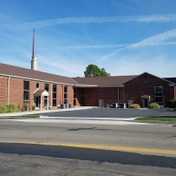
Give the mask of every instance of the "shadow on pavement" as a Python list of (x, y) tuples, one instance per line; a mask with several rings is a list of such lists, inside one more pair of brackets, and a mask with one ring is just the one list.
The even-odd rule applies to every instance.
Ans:
[(108, 162), (111, 163), (117, 163), (127, 165), (136, 165), (149, 166), (153, 166), (167, 168), (176, 168), (176, 158), (166, 157), (164, 156), (146, 155), (134, 153), (111, 151), (93, 149), (75, 148), (71, 147), (55, 146), (33, 145), (31, 144), (1, 143), (0, 143), (0, 153), (12, 154), (25, 155), (34, 155), (50, 157), (59, 158), (77, 159), (81, 160), (85, 160), (96, 161), (100, 163)]

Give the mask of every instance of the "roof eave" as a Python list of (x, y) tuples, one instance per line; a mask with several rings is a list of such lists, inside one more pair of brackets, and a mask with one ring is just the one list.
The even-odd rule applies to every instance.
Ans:
[(62, 85), (67, 85), (74, 86), (74, 84), (63, 82), (58, 82), (60, 81), (56, 82), (58, 81), (52, 81), (39, 79), (27, 77), (18, 76), (14, 75), (2, 74), (0, 72), (0, 75), (6, 77), (15, 78), (27, 80), (40, 81), (50, 83), (54, 83)]
[(98, 87), (98, 85), (94, 85), (82, 84), (75, 84), (74, 87), (81, 88), (94, 88)]

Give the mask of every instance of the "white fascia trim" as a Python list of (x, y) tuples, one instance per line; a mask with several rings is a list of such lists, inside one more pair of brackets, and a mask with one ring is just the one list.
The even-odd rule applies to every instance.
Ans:
[(75, 84), (74, 87), (76, 87), (80, 88), (78, 87), (83, 88), (89, 88), (98, 87), (98, 85), (94, 85), (80, 84)]
[(74, 86), (74, 84), (60, 82), (56, 82), (45, 80), (37, 79), (28, 77), (24, 77), (16, 76), (12, 75), (0, 74), (0, 76), (9, 77), (10, 75), (11, 78), (15, 78), (27, 80), (40, 81), (49, 83), (53, 83), (61, 85), (67, 85)]

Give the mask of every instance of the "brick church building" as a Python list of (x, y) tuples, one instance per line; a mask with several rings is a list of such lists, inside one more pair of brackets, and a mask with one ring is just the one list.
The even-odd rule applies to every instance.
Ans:
[(140, 75), (132, 76), (116, 76), (104, 77), (70, 78), (43, 72), (35, 70), (27, 69), (0, 63), (0, 104), (14, 104), (18, 105), (22, 108), (24, 103), (28, 103), (31, 109), (34, 104), (37, 109), (44, 109), (50, 107), (57, 107), (63, 105), (63, 104), (73, 106), (102, 106), (106, 107), (107, 104), (116, 103), (125, 103), (129, 104), (136, 103), (140, 104), (141, 107), (148, 107), (150, 102), (156, 102), (164, 106), (168, 106), (169, 100), (176, 98), (176, 78), (160, 78), (145, 72)]
[(123, 76), (95, 77), (79, 78), (81, 77), (74, 78), (61, 76), (44, 72), (42, 72), (37, 70), (37, 60), (35, 56), (35, 32), (34, 30), (33, 39), (33, 45), (31, 65), (31, 69), (28, 69), (10, 65), (0, 63), (0, 104), (15, 104), (23, 108), (24, 102), (29, 104), (30, 111), (35, 104), (36, 109), (42, 110), (50, 108), (56, 108), (60, 107), (63, 108), (77, 106), (98, 106), (105, 107), (109, 104), (115, 103), (122, 104), (131, 104), (136, 103), (143, 107), (148, 107), (151, 102), (156, 102), (161, 105), (167, 107), (169, 104), (169, 100), (176, 98), (176, 78), (161, 78), (146, 72), (139, 75)]

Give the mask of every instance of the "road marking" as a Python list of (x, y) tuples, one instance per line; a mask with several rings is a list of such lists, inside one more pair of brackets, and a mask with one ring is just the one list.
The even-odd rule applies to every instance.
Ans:
[(37, 119), (1, 119), (4, 121), (9, 121), (26, 122), (43, 123), (57, 123), (79, 124), (86, 124), (103, 125), (153, 125), (157, 126), (157, 124), (146, 123), (134, 121), (129, 119), (130, 120), (122, 119), (113, 120), (107, 119), (109, 120), (90, 119), (72, 119), (64, 118), (66, 119), (54, 118), (41, 118)]
[(176, 157), (176, 150), (161, 149), (143, 148), (130, 147), (120, 146), (111, 146), (103, 145), (85, 144), (78, 144), (60, 143), (42, 142), (13, 142), (3, 142), (5, 143), (14, 144), (19, 144), (36, 145), (54, 146), (63, 147), (70, 147), (77, 148), (94, 149), (102, 150), (117, 151), (131, 152), (138, 153), (143, 153), (158, 154), (175, 155)]

